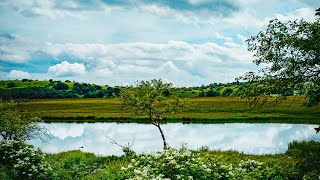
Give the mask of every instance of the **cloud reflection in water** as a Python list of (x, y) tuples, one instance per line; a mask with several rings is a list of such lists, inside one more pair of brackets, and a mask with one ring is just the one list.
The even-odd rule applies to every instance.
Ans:
[[(166, 124), (162, 125), (165, 135), (170, 146), (177, 148), (181, 147), (182, 143), (187, 143), (189, 148), (194, 149), (198, 148), (202, 146), (207, 146), (211, 149), (228, 150), (235, 150), (252, 154), (281, 153), (286, 151), (288, 143), (295, 140), (299, 141), (308, 140), (316, 138), (319, 139), (319, 135), (316, 135), (314, 129), (318, 125), (284, 124), (226, 124), (183, 124), (177, 123), (175, 124)], [(81, 124), (71, 123), (51, 123), (49, 124), (40, 124), (51, 132), (53, 138), (49, 139), (49, 143), (44, 143), (37, 139), (29, 141), (32, 144), (43, 149), (45, 152), (52, 153), (78, 149), (83, 146), (83, 151), (92, 152), (98, 155), (122, 155), (121, 148), (113, 144), (110, 144), (106, 137), (107, 135), (121, 144), (126, 144), (134, 140), (134, 144), (132, 148), (139, 153), (161, 150), (162, 146), (162, 141), (157, 128), (152, 125), (128, 123), (121, 124), (113, 123), (85, 123)]]

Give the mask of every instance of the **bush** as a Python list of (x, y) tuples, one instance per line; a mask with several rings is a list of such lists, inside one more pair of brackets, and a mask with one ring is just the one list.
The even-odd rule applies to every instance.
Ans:
[(0, 156), (1, 160), (0, 162), (1, 170), (6, 174), (1, 174), (2, 177), (9, 177), (13, 179), (52, 179), (52, 169), (49, 164), (45, 160), (45, 154), (39, 149), (34, 149), (34, 147), (23, 142), (24, 141), (10, 140), (4, 140), (0, 142)]
[(69, 86), (68, 85), (64, 83), (59, 82), (57, 83), (53, 86), (54, 89), (59, 90), (68, 90), (69, 88)]
[(181, 150), (170, 149), (147, 155), (144, 154), (132, 159), (130, 164), (122, 169), (127, 178), (132, 179), (285, 179), (285, 178), (280, 169), (268, 167), (264, 163), (252, 160), (241, 161), (238, 165), (227, 164), (217, 160), (212, 160), (208, 161), (198, 156), (194, 153), (184, 148), (180, 149)]
[(290, 142), (287, 153), (290, 156), (294, 158), (298, 161), (295, 167), (297, 168), (298, 172), (297, 178), (302, 179), (316, 179), (320, 177), (320, 142), (313, 141), (305, 142), (299, 142), (295, 141), (291, 143)]
[(41, 122), (41, 119), (37, 117), (33, 117), (26, 113), (20, 113), (17, 108), (18, 108), (18, 103), (14, 102), (1, 101), (1, 98), (0, 100), (0, 130), (2, 138), (2, 139), (7, 140), (19, 139), (22, 140), (27, 140), (38, 137), (41, 138), (41, 135), (48, 135), (48, 133), (46, 129), (41, 127), (36, 123)]

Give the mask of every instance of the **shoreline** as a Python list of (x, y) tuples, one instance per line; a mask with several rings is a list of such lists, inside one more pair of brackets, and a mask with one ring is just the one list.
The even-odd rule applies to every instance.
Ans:
[[(169, 123), (196, 124), (210, 124), (233, 123), (274, 123), (295, 124), (313, 124), (317, 125), (320, 124), (320, 119), (316, 119), (312, 117), (307, 118), (295, 117), (292, 116), (288, 117), (260, 117), (240, 117), (218, 118), (165, 118), (162, 123), (163, 124)], [(42, 117), (44, 123), (53, 123), (57, 122), (64, 123), (93, 123), (97, 122), (116, 123), (135, 123), (148, 124), (152, 123), (146, 118), (135, 118), (113, 117), (99, 117), (89, 116), (85, 117), (81, 116), (82, 117)]]

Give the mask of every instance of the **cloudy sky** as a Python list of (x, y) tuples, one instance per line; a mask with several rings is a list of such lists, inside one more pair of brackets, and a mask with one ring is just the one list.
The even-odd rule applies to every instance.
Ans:
[(0, 79), (19, 79), (23, 78), (40, 79), (72, 80), (99, 84), (118, 85), (132, 84), (137, 80), (146, 80), (156, 78), (161, 78), (168, 82), (173, 82), (175, 86), (197, 86), (217, 82), (232, 82), (238, 76), (248, 71), (255, 71), (259, 68), (252, 63), (253, 58), (244, 41), (251, 36), (266, 28), (269, 20), (275, 18), (285, 21), (303, 18), (308, 21), (315, 21), (314, 12), (320, 5), (319, 0), (220, 0), (117, 0), (0, 0)]

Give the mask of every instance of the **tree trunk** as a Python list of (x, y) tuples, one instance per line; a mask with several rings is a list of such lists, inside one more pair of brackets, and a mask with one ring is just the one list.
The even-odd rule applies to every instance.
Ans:
[(161, 137), (163, 141), (163, 149), (167, 149), (168, 147), (164, 134), (160, 126), (160, 124), (153, 124), (159, 129), (161, 136)]

